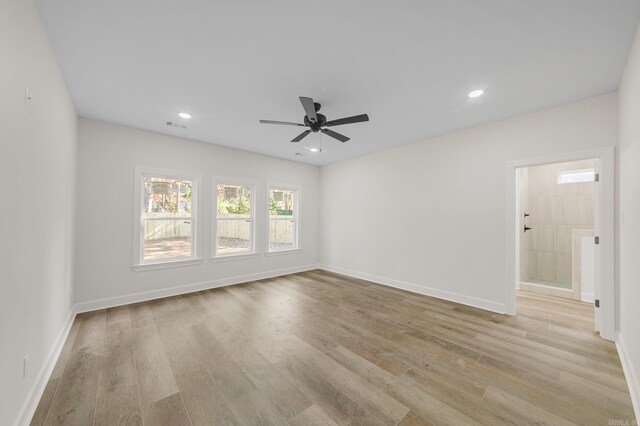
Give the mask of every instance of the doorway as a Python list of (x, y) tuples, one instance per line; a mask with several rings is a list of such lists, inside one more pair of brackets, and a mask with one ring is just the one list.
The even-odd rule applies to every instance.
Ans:
[(604, 149), (507, 163), (506, 272), (506, 314), (515, 315), (517, 311), (516, 294), (541, 295), (576, 300), (571, 303), (594, 303), (594, 328), (605, 339), (614, 340), (615, 297), (614, 291), (614, 148)]
[(523, 167), (518, 170), (518, 183), (520, 214), (520, 243), (519, 247), (520, 273), (519, 290), (528, 292), (592, 303), (595, 299), (594, 279), (595, 275), (595, 232), (594, 234), (596, 195), (595, 190), (598, 159), (586, 159), (577, 161)]

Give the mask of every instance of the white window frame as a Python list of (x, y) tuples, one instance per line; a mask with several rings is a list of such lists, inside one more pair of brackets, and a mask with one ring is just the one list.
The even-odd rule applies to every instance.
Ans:
[[(250, 180), (226, 177), (214, 177), (212, 183), (212, 189), (211, 193), (212, 199), (212, 238), (211, 251), (212, 255), (211, 262), (246, 259), (258, 257), (257, 244), (256, 214), (257, 182)], [(250, 204), (250, 212), (249, 219), (251, 224), (250, 228), (251, 236), (251, 246), (249, 252), (242, 253), (220, 254), (217, 253), (218, 212), (217, 199), (217, 188), (219, 184), (243, 186), (250, 188), (251, 193)], [(225, 220), (246, 220), (246, 218), (222, 218)]]
[[(194, 173), (137, 166), (134, 171), (134, 216), (133, 247), (133, 271), (139, 271), (196, 265), (201, 263), (202, 259), (198, 257), (200, 252), (198, 244), (198, 202), (200, 198), (200, 175)], [(144, 219), (142, 215), (144, 199), (144, 187), (143, 183), (145, 177), (151, 177), (192, 181), (191, 222), (192, 229), (191, 238), (191, 257), (180, 257), (156, 260), (144, 260)]]
[[(265, 237), (266, 246), (265, 255), (270, 256), (284, 254), (290, 254), (301, 251), (301, 244), (300, 231), (301, 227), (300, 214), (301, 187), (299, 186), (287, 184), (269, 183), (267, 186), (267, 190), (265, 196), (265, 202), (266, 210), (265, 214), (266, 218), (266, 239)], [(293, 219), (275, 219), (278, 220), (294, 220), (294, 248), (271, 249), (270, 244), (270, 222), (271, 218), (269, 213), (270, 201), (270, 194), (272, 190), (276, 190), (293, 191)]]

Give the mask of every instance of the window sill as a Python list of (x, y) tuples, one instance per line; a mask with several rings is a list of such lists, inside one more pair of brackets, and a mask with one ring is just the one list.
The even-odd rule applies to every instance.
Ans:
[(138, 264), (132, 266), (132, 270), (136, 272), (145, 271), (183, 267), (198, 265), (202, 263), (202, 259), (186, 259), (184, 260), (177, 260), (162, 262), (152, 263)]
[(287, 249), (283, 250), (271, 251), (265, 253), (265, 256), (276, 256), (281, 255), (294, 254), (298, 253), (302, 251), (299, 247), (294, 249)]
[(212, 258), (209, 260), (213, 263), (243, 260), (254, 259), (259, 257), (259, 253), (249, 253), (245, 254), (227, 255), (217, 256)]

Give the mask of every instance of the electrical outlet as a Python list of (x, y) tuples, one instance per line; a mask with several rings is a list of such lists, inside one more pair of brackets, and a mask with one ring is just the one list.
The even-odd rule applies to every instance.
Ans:
[(26, 355), (23, 360), (23, 378), (25, 378), (28, 376), (29, 370), (29, 355)]

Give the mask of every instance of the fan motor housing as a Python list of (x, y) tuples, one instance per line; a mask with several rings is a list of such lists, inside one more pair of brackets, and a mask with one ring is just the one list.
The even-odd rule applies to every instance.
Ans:
[(317, 118), (317, 122), (314, 123), (310, 121), (306, 115), (304, 117), (304, 123), (305, 125), (310, 127), (310, 128), (313, 132), (317, 132), (321, 130), (321, 128), (325, 126), (327, 121), (325, 116), (322, 114), (317, 113), (319, 114), (316, 114)]

